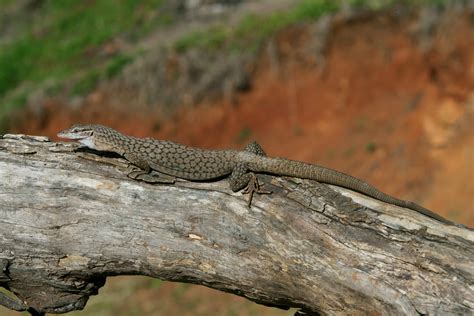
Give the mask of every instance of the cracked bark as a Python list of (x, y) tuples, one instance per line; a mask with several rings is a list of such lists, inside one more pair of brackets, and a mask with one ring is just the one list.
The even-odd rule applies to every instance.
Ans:
[(108, 276), (130, 274), (146, 275), (165, 280), (195, 283), (243, 296), (258, 303), (282, 308), (297, 307), (301, 315), (362, 313), (391, 314), (469, 314), (474, 312), (474, 235), (473, 229), (445, 225), (415, 212), (377, 201), (348, 190), (311, 181), (265, 176), (259, 176), (274, 193), (255, 196), (252, 208), (246, 207), (246, 198), (229, 190), (227, 180), (199, 183), (179, 181), (174, 185), (152, 185), (127, 179), (119, 170), (128, 165), (122, 158), (75, 151), (76, 145), (54, 143), (45, 138), (5, 134), (0, 140), (0, 284), (17, 297), (0, 296), (0, 304), (16, 310), (28, 310), (32, 313), (61, 313), (84, 308), (89, 296), (96, 294)]

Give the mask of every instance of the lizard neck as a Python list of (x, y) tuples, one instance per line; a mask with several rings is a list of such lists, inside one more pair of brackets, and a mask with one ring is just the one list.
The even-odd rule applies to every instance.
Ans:
[(123, 155), (128, 151), (132, 151), (135, 146), (139, 141), (137, 138), (129, 136), (124, 135), (114, 130), (111, 129), (101, 133), (96, 133), (92, 136), (88, 138), (81, 140), (81, 143), (85, 145), (90, 148), (100, 151), (114, 152), (118, 154)]

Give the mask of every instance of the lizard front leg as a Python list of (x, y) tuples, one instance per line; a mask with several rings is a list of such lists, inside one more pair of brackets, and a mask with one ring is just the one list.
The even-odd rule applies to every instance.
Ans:
[(139, 180), (149, 183), (154, 183), (171, 184), (175, 183), (176, 178), (162, 173), (156, 172), (156, 170), (154, 174), (150, 174), (152, 170), (148, 162), (144, 158), (139, 155), (132, 153), (124, 153), (124, 158), (131, 163), (127, 169), (127, 176), (132, 179)]

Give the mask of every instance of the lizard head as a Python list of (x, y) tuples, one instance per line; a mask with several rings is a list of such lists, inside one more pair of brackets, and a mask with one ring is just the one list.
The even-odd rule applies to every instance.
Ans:
[(97, 150), (104, 151), (110, 150), (107, 145), (107, 140), (111, 133), (117, 133), (117, 132), (105, 126), (99, 125), (86, 125), (76, 124), (70, 128), (62, 131), (57, 134), (58, 137), (72, 140), (76, 140), (87, 147), (93, 149)]

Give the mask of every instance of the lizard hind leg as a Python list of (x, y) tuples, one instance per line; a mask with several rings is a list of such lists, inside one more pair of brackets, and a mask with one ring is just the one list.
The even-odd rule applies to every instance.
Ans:
[(269, 191), (263, 190), (256, 176), (253, 172), (249, 172), (247, 166), (244, 164), (238, 164), (234, 169), (231, 174), (229, 178), (230, 187), (232, 191), (236, 192), (242, 190), (242, 194), (249, 194), (248, 205), (250, 208), (254, 193), (263, 194), (270, 194), (273, 192)]

